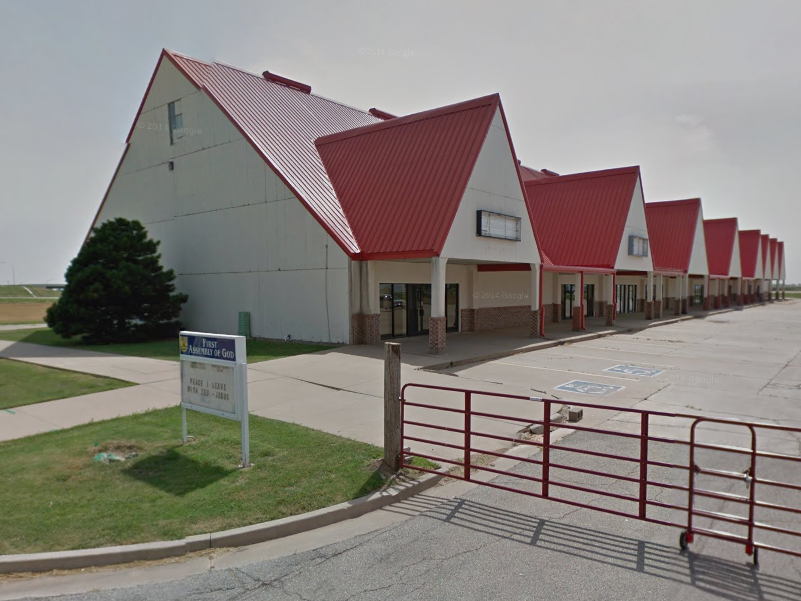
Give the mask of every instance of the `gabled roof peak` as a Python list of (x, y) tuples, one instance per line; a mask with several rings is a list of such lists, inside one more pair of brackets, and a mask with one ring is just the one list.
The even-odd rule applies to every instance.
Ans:
[(435, 118), (454, 113), (492, 105), (497, 105), (501, 102), (498, 93), (477, 98), (400, 117), (385, 120), (369, 125), (354, 129), (344, 131), (319, 138), (316, 142), (317, 147), (334, 142), (363, 135), (375, 133), (382, 130), (403, 126), (412, 123)]
[(627, 167), (617, 168), (561, 175), (556, 175), (527, 182), (527, 184), (541, 185), (563, 183), (568, 181), (583, 180), (615, 176), (626, 174), (639, 174), (640, 170), (640, 166), (631, 166)]
[(654, 201), (646, 202), (646, 206), (651, 207), (669, 206), (692, 205), (698, 205), (702, 202), (700, 198), (687, 198), (689, 199), (672, 200), (658, 201)]

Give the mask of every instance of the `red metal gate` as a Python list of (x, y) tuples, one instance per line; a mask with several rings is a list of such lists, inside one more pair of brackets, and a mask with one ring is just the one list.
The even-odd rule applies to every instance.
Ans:
[[(402, 448), (401, 465), (406, 468), (435, 473), (434, 469), (412, 465), (412, 458), (417, 457), (462, 469), (462, 473), (453, 473), (451, 477), (498, 489), (634, 519), (682, 529), (679, 542), (683, 550), (699, 535), (742, 544), (757, 564), (759, 548), (801, 557), (801, 531), (756, 520), (756, 510), (801, 515), (801, 470), (795, 470), (796, 483), (757, 476), (757, 462), (801, 463), (801, 456), (758, 450), (758, 432), (801, 436), (801, 428), (684, 414), (642, 410), (421, 384), (406, 384), (401, 391), (401, 432)], [(629, 440), (637, 450), (631, 455), (552, 443), (552, 408), (566, 404), (592, 412), (607, 412), (618, 415), (615, 424), (634, 425), (637, 432), (581, 426), (573, 423), (559, 423), (557, 427)], [(699, 424), (712, 424), (730, 429), (746, 428), (750, 434), (750, 448), (698, 441)], [(699, 450), (747, 458), (747, 469), (743, 472), (699, 466)], [(551, 459), (554, 452), (571, 456), (584, 456), (635, 469), (637, 476), (594, 469)], [(569, 472), (610, 479), (636, 490), (633, 494), (563, 481), (553, 475)], [(487, 425), (496, 421), (542, 426), (541, 440), (525, 439), (487, 431)], [(478, 456), (509, 459), (540, 468), (539, 475), (519, 473), (475, 462)], [(748, 495), (700, 488), (698, 481), (702, 476), (746, 483)], [(476, 398), (494, 404), (511, 401), (527, 403), (526, 415), (510, 415), (476, 408)], [(569, 496), (565, 493), (589, 493), (633, 505), (633, 510), (600, 507)], [(747, 515), (742, 516), (704, 509), (698, 506), (704, 498), (747, 506)], [(687, 423), (687, 439), (651, 435), (650, 430), (655, 420), (670, 423), (670, 427)], [(687, 462), (656, 460), (648, 454), (654, 445), (667, 445), (683, 456), (686, 450)], [(481, 471), (511, 478), (530, 489), (516, 488), (505, 483), (475, 480), (472, 473)], [(778, 490), (787, 495), (797, 495), (797, 500), (782, 504), (759, 500), (758, 491)], [(744, 535), (698, 525), (699, 518), (733, 524), (746, 530)], [(540, 447), (540, 456), (524, 457), (510, 454), (499, 444)], [(684, 504), (670, 503), (648, 495), (650, 488), (686, 497)], [(754, 540), (757, 532), (786, 540), (789, 544), (782, 545)], [(419, 450), (422, 445), (450, 450), (450, 456)], [(655, 514), (653, 507), (683, 516), (677, 520)], [(410, 394), (436, 396), (438, 402), (409, 399)], [(662, 471), (668, 475), (665, 482), (655, 478), (653, 471)], [(478, 440), (492, 441), (496, 448), (486, 448)], [(727, 434), (725, 430), (710, 430), (715, 435)], [(532, 415), (541, 411), (541, 419), (533, 419)], [(454, 393), (461, 396), (461, 403), (453, 398)], [(800, 439), (787, 441), (798, 445)]]

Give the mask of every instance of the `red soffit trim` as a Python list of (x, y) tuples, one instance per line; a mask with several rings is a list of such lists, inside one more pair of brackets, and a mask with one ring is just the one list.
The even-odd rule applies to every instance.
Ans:
[(477, 265), (477, 271), (482, 272), (499, 272), (530, 271), (531, 267), (530, 264), (516, 263), (510, 263), (506, 264), (481, 264)]

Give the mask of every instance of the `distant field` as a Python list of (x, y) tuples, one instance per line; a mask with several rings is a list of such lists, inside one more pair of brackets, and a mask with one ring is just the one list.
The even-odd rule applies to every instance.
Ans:
[(45, 314), (48, 308), (53, 304), (52, 301), (33, 299), (30, 301), (6, 299), (7, 303), (0, 299), (0, 325), (33, 324), (37, 324), (44, 323)]
[(56, 299), (61, 295), (58, 291), (48, 289), (43, 285), (0, 285), (0, 299), (31, 299), (35, 298)]

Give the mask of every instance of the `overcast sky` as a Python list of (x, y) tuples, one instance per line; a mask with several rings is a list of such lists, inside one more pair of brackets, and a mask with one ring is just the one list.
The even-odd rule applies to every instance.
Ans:
[(406, 114), (499, 91), (518, 155), (526, 165), (564, 173), (640, 164), (646, 201), (702, 197), (705, 218), (738, 216), (741, 229), (757, 228), (787, 242), (787, 282), (801, 281), (801, 243), (795, 235), (801, 223), (801, 0), (622, 0), (331, 2), (275, 1), (164, 1), (144, 2), (0, 0), (0, 197), (0, 284), (11, 280), (13, 264), (18, 283), (62, 282), (65, 269), (79, 248), (123, 150), (123, 143), (163, 46), (204, 60), (217, 60), (259, 73), (266, 69), (311, 84), (315, 93), (364, 109), (374, 106), (395, 114)]

